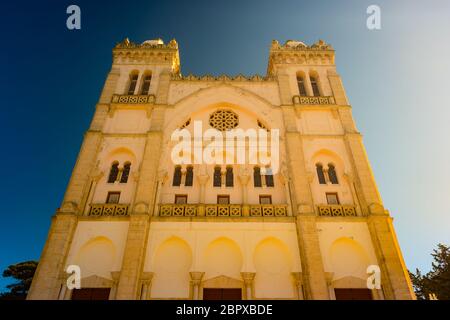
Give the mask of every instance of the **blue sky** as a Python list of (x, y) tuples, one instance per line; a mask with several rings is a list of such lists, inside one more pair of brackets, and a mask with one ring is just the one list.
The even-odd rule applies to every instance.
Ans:
[[(137, 42), (160, 37), (166, 41), (175, 38), (179, 41), (182, 72), (198, 74), (265, 74), (269, 47), (272, 39), (296, 39), (311, 44), (321, 38), (335, 46), (338, 71), (342, 77), (359, 130), (363, 133), (366, 147), (385, 206), (391, 211), (399, 240), (408, 268), (428, 270), (431, 260), (430, 253), (439, 241), (450, 245), (450, 124), (449, 82), (450, 70), (450, 1), (382, 1), (376, 0), (328, 1), (175, 1), (160, 3), (148, 1), (56, 1), (3, 2), (0, 24), (2, 36), (0, 91), (1, 106), (0, 135), (2, 142), (1, 163), (3, 182), (0, 191), (3, 196), (0, 212), (0, 269), (23, 260), (38, 259), (46, 239), (51, 217), (60, 204), (85, 131), (88, 127), (106, 75), (111, 67), (111, 48), (125, 37)], [(69, 31), (66, 27), (66, 8), (71, 4), (79, 4), (82, 14), (81, 31)], [(366, 9), (371, 3), (381, 6), (382, 30), (370, 31), (366, 28)], [(0, 279), (0, 288), (8, 282)]]

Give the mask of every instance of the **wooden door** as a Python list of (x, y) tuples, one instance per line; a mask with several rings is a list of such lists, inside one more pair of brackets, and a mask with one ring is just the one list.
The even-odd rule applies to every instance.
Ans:
[(74, 289), (72, 293), (71, 299), (74, 300), (109, 300), (110, 290), (110, 288), (86, 288), (82, 289)]
[(371, 290), (364, 288), (336, 288), (335, 291), (336, 300), (373, 300)]
[(203, 300), (242, 300), (242, 292), (240, 288), (204, 288), (203, 291)]

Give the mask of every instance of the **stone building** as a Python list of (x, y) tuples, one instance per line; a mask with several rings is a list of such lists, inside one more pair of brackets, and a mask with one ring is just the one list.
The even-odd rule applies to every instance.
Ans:
[[(185, 76), (181, 74), (178, 45), (175, 39), (166, 44), (160, 39), (137, 44), (126, 39), (113, 48), (113, 62), (85, 137), (61, 206), (53, 217), (48, 237), (27, 299), (415, 299), (389, 213), (383, 206), (360, 134), (356, 127), (340, 77), (336, 71), (334, 49), (321, 40), (310, 46), (298, 41), (271, 42), (266, 76)], [(179, 128), (193, 133), (195, 123), (224, 132), (237, 128), (279, 132), (279, 171), (254, 163), (175, 163), (171, 154), (176, 143), (171, 137)], [(80, 266), (81, 273), (81, 289), (69, 290), (66, 285), (68, 265)], [(367, 284), (369, 266), (379, 267), (382, 286), (370, 289)]]

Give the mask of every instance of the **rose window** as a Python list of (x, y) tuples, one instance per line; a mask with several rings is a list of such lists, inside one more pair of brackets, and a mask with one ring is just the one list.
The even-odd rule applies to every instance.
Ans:
[(225, 131), (230, 130), (237, 127), (239, 123), (238, 115), (232, 111), (230, 110), (218, 110), (216, 111), (210, 115), (209, 122), (210, 126), (220, 131)]

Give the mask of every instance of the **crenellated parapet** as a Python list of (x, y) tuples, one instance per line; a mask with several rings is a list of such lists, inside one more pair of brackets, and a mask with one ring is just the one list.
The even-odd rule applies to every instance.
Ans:
[(175, 39), (166, 44), (160, 39), (144, 41), (142, 44), (134, 43), (127, 38), (116, 45), (113, 49), (113, 64), (158, 64), (162, 65), (166, 64), (171, 67), (172, 72), (178, 73), (180, 69), (180, 62), (178, 44)]
[(310, 46), (300, 41), (288, 40), (282, 46), (277, 40), (273, 40), (271, 46), (269, 55), (268, 70), (267, 74), (272, 76), (275, 72), (275, 66), (285, 64), (312, 65), (334, 65), (335, 53), (333, 47), (322, 40), (318, 40), (317, 42)]

